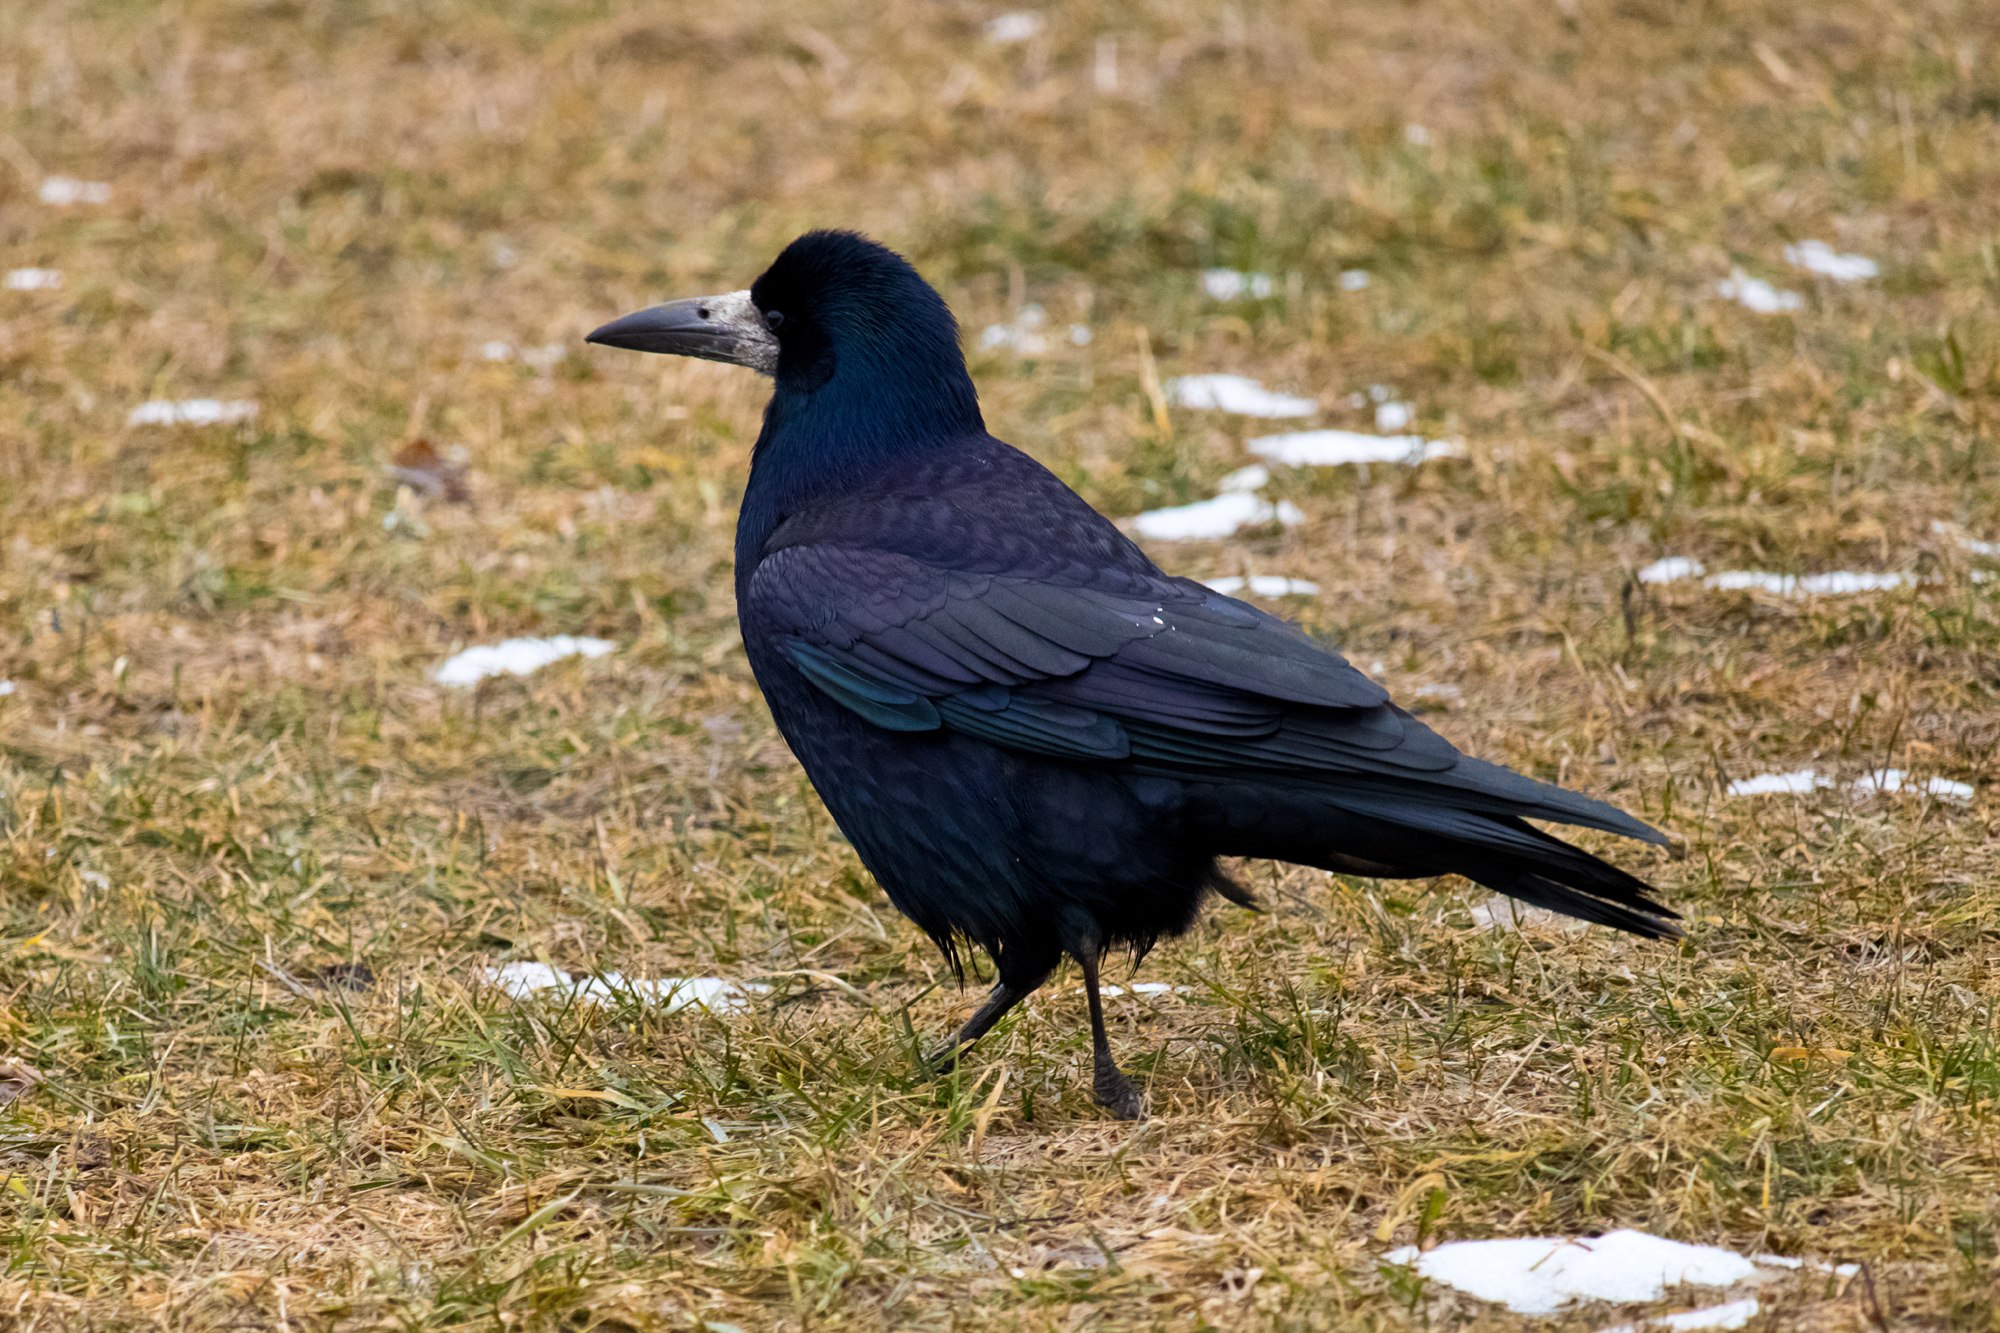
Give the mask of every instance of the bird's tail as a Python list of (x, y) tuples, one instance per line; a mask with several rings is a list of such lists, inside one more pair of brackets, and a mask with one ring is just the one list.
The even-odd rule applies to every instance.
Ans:
[[(1211, 803), (1222, 854), (1280, 859), (1334, 871), (1384, 878), (1418, 878), (1457, 874), (1531, 905), (1650, 938), (1678, 937), (1677, 913), (1653, 899), (1651, 886), (1629, 873), (1512, 815), (1489, 809), (1469, 809), (1437, 798), (1443, 793), (1266, 789), (1253, 793), (1238, 789)], [(1658, 838), (1647, 826), (1628, 820), (1630, 824)]]

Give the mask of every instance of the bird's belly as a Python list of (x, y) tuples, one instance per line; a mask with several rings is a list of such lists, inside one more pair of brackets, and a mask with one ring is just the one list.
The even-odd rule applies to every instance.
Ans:
[(1036, 956), (1064, 946), (1088, 922), (1108, 941), (1143, 941), (1185, 929), (1204, 891), (1213, 855), (1190, 841), (1179, 783), (1019, 754), (950, 731), (890, 732), (863, 720), (781, 667), (773, 680), (758, 673), (779, 728), (840, 828), (899, 910), (941, 943), (959, 935), (998, 955), (1002, 948)]

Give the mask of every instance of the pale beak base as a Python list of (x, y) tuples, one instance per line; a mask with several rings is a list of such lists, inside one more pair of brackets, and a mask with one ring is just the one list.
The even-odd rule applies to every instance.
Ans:
[(589, 333), (586, 342), (632, 350), (685, 356), (745, 366), (768, 376), (776, 374), (779, 345), (747, 290), (720, 295), (669, 302), (615, 320)]

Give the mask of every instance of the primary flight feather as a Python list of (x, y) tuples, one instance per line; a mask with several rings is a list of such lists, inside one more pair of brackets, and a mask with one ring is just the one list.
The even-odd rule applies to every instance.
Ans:
[(992, 956), (999, 984), (945, 1050), (952, 1059), (1072, 956), (1082, 969), (1090, 1009), (1097, 1099), (1123, 1118), (1141, 1115), (1142, 1100), (1110, 1054), (1097, 989), (1102, 956), (1186, 931), (1210, 892), (1248, 904), (1217, 858), (1264, 857), (1379, 878), (1461, 875), (1531, 904), (1650, 937), (1674, 935), (1673, 912), (1652, 900), (1644, 882), (1526, 822), (1574, 824), (1662, 844), (1663, 835), (1611, 806), (1460, 753), (1337, 654), (1273, 615), (1160, 569), (1118, 529), (1033, 459), (986, 433), (950, 310), (902, 258), (855, 233), (821, 231), (798, 238), (747, 291), (654, 307), (597, 329), (591, 342), (745, 364), (775, 379), (739, 515), (734, 582), (748, 659), (780, 730), (839, 825), (889, 896), (956, 964), (968, 942)]

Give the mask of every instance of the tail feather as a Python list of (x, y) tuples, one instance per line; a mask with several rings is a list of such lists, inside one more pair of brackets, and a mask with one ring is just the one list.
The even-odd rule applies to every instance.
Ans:
[[(1214, 802), (1211, 812), (1223, 853), (1280, 859), (1345, 873), (1357, 871), (1385, 878), (1422, 878), (1455, 873), (1531, 905), (1650, 938), (1678, 937), (1677, 913), (1654, 899), (1651, 887), (1639, 878), (1528, 823), (1518, 815), (1546, 817), (1539, 808), (1499, 814), (1483, 801), (1468, 808), (1434, 800), (1408, 800), (1402, 792), (1378, 790), (1325, 794), (1267, 788), (1255, 793), (1239, 789)], [(1598, 819), (1576, 821), (1602, 827)]]

